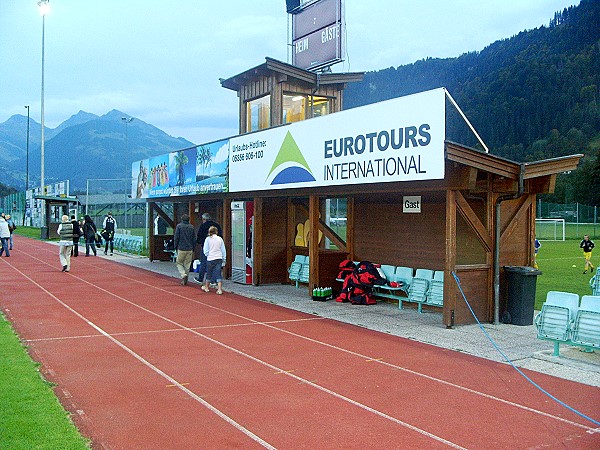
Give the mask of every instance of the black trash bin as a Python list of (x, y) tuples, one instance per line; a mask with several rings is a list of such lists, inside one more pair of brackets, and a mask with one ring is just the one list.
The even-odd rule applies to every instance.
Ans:
[(49, 228), (46, 226), (42, 226), (41, 229), (41, 239), (45, 239), (45, 240), (49, 239)]
[(508, 317), (506, 323), (510, 323), (523, 326), (533, 324), (534, 309), (536, 289), (537, 276), (543, 273), (539, 270), (531, 267), (519, 266), (505, 266), (504, 270), (506, 274), (507, 290), (508, 301), (507, 306)]

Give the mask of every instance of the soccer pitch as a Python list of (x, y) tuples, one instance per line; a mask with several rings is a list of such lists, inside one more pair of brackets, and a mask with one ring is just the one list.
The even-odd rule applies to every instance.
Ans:
[[(542, 246), (539, 251), (537, 259), (538, 266), (542, 273), (537, 279), (535, 309), (540, 310), (548, 291), (559, 291), (576, 293), (580, 296), (585, 295), (591, 295), (592, 291), (589, 286), (589, 282), (594, 273), (583, 274), (584, 266), (583, 252), (579, 247), (580, 239), (576, 240), (556, 241), (542, 241)], [(592, 262), (596, 268), (600, 260), (599, 256), (593, 253)], [(600, 247), (598, 251), (600, 255)]]

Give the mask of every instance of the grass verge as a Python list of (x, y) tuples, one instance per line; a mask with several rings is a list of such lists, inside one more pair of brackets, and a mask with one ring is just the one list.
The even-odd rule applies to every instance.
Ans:
[[(580, 296), (587, 295), (591, 295), (592, 292), (589, 286), (589, 282), (593, 274), (583, 274), (584, 262), (583, 253), (579, 246), (580, 240), (569, 240), (565, 241), (543, 241), (537, 257), (538, 266), (542, 273), (537, 279), (535, 309), (540, 310), (545, 300), (547, 292), (552, 290), (576, 293)], [(597, 257), (593, 257), (592, 262), (596, 267), (599, 260)]]
[(4, 316), (0, 313), (0, 347), (2, 351), (0, 362), (0, 449), (89, 449), (88, 441), (82, 437), (59, 402), (51, 388), (51, 384), (43, 380), (37, 368), (36, 363), (32, 361)]

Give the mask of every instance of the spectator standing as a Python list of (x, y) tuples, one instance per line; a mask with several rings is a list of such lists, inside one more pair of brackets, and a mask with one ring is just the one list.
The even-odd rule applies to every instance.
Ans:
[(196, 282), (203, 283), (207, 270), (207, 260), (203, 250), (204, 248), (204, 243), (209, 233), (209, 229), (214, 226), (217, 230), (217, 235), (222, 237), (222, 230), (219, 224), (212, 220), (208, 213), (203, 213), (201, 217), (202, 217), (202, 223), (198, 231), (197, 236), (197, 242), (200, 246), (200, 267), (197, 275), (195, 279)]
[(537, 258), (538, 252), (542, 245), (540, 241), (535, 236), (534, 243), (534, 268), (538, 269)]
[(71, 223), (73, 226), (73, 239), (72, 237), (73, 246), (71, 252), (71, 256), (76, 257), (78, 257), (78, 246), (80, 238), (82, 234), (82, 233), (79, 222), (76, 218), (75, 215), (70, 215)]
[(58, 227), (57, 231), (60, 237), (59, 246), (59, 257), (62, 267), (63, 272), (70, 272), (71, 250), (73, 246), (73, 224), (69, 220), (69, 216), (63, 215), (61, 219), (62, 223)]
[(105, 240), (105, 249), (104, 254), (107, 255), (108, 250), (110, 246), (110, 255), (113, 256), (114, 244), (114, 236), (116, 232), (117, 228), (117, 224), (111, 212), (109, 211), (103, 222), (103, 237)]
[(203, 291), (210, 292), (209, 285), (209, 281), (217, 284), (217, 289), (216, 293), (220, 295), (222, 294), (222, 268), (225, 264), (226, 260), (226, 251), (223, 239), (218, 234), (218, 230), (214, 225), (209, 228), (208, 236), (205, 240), (203, 250), (207, 260), (206, 278), (205, 285), (201, 287)]
[(591, 264), (592, 251), (595, 246), (594, 241), (590, 240), (589, 235), (584, 235), (583, 239), (580, 243), (580, 248), (583, 249), (585, 264), (583, 274), (586, 274), (589, 266), (591, 273), (594, 269), (592, 262)]
[(16, 225), (12, 219), (10, 214), (7, 214), (5, 217), (7, 223), (9, 227), (10, 235), (9, 240), (9, 244), (10, 250), (13, 250), (13, 233), (15, 229), (16, 231)]
[(0, 252), (0, 257), (6, 251), (6, 257), (10, 257), (9, 245), (10, 233), (9, 226), (3, 213), (0, 217), (0, 239), (1, 243)]
[(90, 248), (92, 249), (94, 256), (97, 256), (97, 252), (95, 243), (96, 241), (97, 228), (94, 222), (88, 214), (84, 216), (83, 230), (83, 234), (85, 242), (86, 248), (86, 256), (89, 256), (90, 252)]
[(177, 225), (174, 234), (174, 247), (177, 252), (176, 265), (181, 277), (181, 284), (187, 286), (190, 267), (192, 263), (195, 243), (195, 231), (193, 225), (189, 224), (190, 216), (184, 213), (181, 218), (182, 222)]

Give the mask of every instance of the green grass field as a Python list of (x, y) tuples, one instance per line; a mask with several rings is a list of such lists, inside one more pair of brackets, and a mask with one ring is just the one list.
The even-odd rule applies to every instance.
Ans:
[[(592, 293), (589, 286), (589, 282), (593, 274), (583, 274), (584, 260), (582, 251), (579, 247), (579, 240), (568, 240), (566, 241), (543, 241), (537, 257), (538, 266), (542, 273), (537, 279), (535, 309), (539, 310), (545, 300), (547, 292), (552, 290), (576, 293), (580, 295), (589, 295)], [(592, 263), (597, 266), (600, 258), (596, 257), (592, 257)]]
[(0, 347), (2, 351), (0, 362), (0, 449), (85, 449), (89, 448), (86, 440), (81, 436), (54, 394), (49, 383), (43, 380), (35, 365), (2, 314), (0, 314)]

